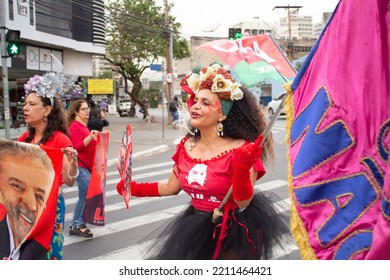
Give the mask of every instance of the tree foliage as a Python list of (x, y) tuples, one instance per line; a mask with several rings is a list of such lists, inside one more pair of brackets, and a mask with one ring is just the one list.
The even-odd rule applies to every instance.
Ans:
[[(166, 37), (169, 33), (165, 31), (165, 16), (162, 7), (156, 6), (154, 0), (124, 0), (110, 2), (107, 6), (108, 13), (106, 35), (107, 33), (106, 52), (106, 59), (113, 64), (113, 71), (120, 73), (123, 77), (125, 82), (125, 92), (130, 95), (132, 101), (132, 110), (129, 116), (134, 116), (135, 112), (134, 104), (138, 104), (143, 107), (144, 105), (140, 98), (139, 94), (142, 87), (141, 78), (142, 73), (153, 63), (165, 56)], [(188, 46), (185, 40), (179, 37), (180, 23), (176, 23), (174, 17), (169, 16), (169, 26), (172, 33), (173, 41), (173, 56), (180, 59), (189, 56)], [(128, 92), (128, 80), (133, 84), (131, 92)], [(144, 117), (148, 114), (146, 108), (144, 108)]]

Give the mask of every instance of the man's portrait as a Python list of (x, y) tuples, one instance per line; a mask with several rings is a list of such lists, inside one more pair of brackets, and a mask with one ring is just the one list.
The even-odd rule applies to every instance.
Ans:
[(39, 146), (8, 140), (0, 139), (0, 258), (13, 259), (22, 259), (23, 251), (23, 243), (36, 225), (45, 208), (52, 186), (55, 174), (53, 169), (52, 162), (45, 152)]

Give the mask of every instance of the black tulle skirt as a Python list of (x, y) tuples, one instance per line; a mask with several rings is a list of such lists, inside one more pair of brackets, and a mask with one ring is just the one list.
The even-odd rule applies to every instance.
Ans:
[(218, 246), (218, 251), (216, 254), (217, 242), (220, 236), (222, 219), (220, 218), (216, 224), (211, 221), (212, 213), (197, 210), (191, 205), (183, 212), (166, 225), (165, 229), (151, 246), (146, 257), (149, 259), (166, 260), (200, 260), (217, 259), (271, 259), (273, 256), (273, 251), (278, 247), (283, 247), (282, 242), (284, 235), (289, 232), (289, 219), (287, 215), (280, 212), (280, 207), (287, 211), (287, 207), (281, 203), (278, 205), (279, 211), (276, 210), (277, 199), (268, 197), (261, 192), (256, 192), (249, 206), (242, 211), (238, 209), (233, 211), (229, 211), (229, 217), (226, 223), (228, 229), (223, 240), (222, 247)]

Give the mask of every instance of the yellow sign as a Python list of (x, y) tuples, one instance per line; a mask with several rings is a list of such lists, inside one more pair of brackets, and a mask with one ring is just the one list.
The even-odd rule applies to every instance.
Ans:
[(113, 94), (113, 80), (105, 79), (88, 79), (88, 94)]

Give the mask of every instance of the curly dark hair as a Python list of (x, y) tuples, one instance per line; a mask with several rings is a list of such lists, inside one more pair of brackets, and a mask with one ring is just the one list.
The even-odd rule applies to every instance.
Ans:
[[(59, 131), (63, 133), (69, 137), (69, 133), (66, 125), (65, 116), (61, 101), (56, 97), (53, 98), (53, 104), (51, 104), (50, 98), (39, 96), (40, 99), (45, 107), (52, 106), (52, 109), (50, 113), (47, 117), (47, 125), (39, 144), (44, 144), (53, 137), (54, 132)], [(34, 137), (36, 132), (34, 127), (30, 126), (28, 128), (28, 135), (25, 142), (30, 143)], [(33, 93), (37, 93), (34, 91), (32, 91), (27, 94)]]
[[(265, 131), (267, 124), (266, 118), (263, 112), (258, 105), (256, 98), (248, 89), (242, 86), (240, 87), (244, 94), (242, 100), (233, 101), (233, 105), (226, 119), (222, 122), (223, 126), (223, 137), (227, 137), (237, 139), (243, 139), (250, 142), (254, 142), (258, 137), (261, 134)], [(264, 143), (264, 147), (261, 158), (264, 163), (268, 160), (274, 158), (272, 133), (270, 131)], [(199, 131), (195, 133), (196, 129), (192, 127), (191, 131), (195, 134), (195, 138), (200, 137)], [(191, 134), (188, 134), (189, 137)]]

